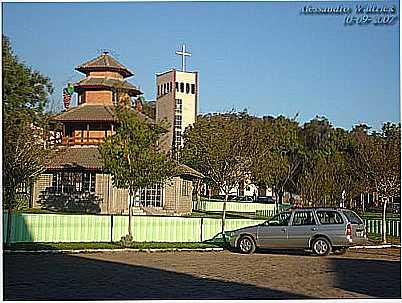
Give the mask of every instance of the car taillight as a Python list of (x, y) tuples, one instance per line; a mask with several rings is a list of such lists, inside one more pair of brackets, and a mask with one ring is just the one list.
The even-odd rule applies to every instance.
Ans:
[(349, 222), (346, 227), (346, 235), (348, 236), (352, 236), (352, 226)]

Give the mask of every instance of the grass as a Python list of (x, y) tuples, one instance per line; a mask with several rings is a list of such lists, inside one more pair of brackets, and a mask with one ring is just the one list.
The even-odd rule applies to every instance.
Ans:
[[(31, 251), (44, 250), (73, 250), (96, 249), (119, 249), (123, 248), (119, 242), (114, 243), (106, 242), (70, 242), (68, 243), (17, 243), (13, 244), (8, 248), (11, 250), (27, 250)], [(133, 245), (129, 246), (129, 248), (140, 249), (201, 249), (205, 248), (218, 247), (218, 245), (194, 242), (182, 243), (154, 242), (133, 242)]]
[[(368, 241), (374, 244), (383, 244), (382, 242), (381, 235), (379, 234), (368, 234)], [(400, 237), (395, 237), (387, 235), (387, 244), (392, 244), (396, 245), (401, 244), (401, 240)]]
[[(369, 213), (363, 213), (365, 214), (359, 213), (359, 215), (364, 219), (378, 219), (376, 220), (382, 219), (382, 213), (375, 213), (371, 212)], [(400, 220), (400, 214), (388, 213), (386, 215), (386, 219), (389, 220)]]

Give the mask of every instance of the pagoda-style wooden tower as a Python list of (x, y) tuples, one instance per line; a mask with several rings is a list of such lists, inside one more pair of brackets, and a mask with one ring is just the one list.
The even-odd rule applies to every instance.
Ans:
[(85, 74), (86, 77), (74, 84), (74, 90), (77, 94), (77, 107), (70, 109), (54, 118), (63, 124), (63, 138), (62, 143), (65, 145), (96, 145), (102, 142), (104, 137), (113, 134), (115, 127), (116, 119), (113, 113), (113, 108), (118, 104), (125, 106), (131, 107), (131, 98), (143, 94), (137, 87), (124, 79), (133, 76), (133, 73), (113, 58), (106, 51), (98, 57), (78, 66), (76, 70)]
[[(113, 135), (118, 124), (114, 110), (117, 105), (131, 108), (131, 98), (137, 97), (142, 94), (138, 88), (126, 81), (133, 73), (105, 52), (102, 55), (77, 67), (76, 70), (85, 74), (84, 78), (74, 84), (74, 91), (77, 95), (78, 105), (56, 116), (55, 120), (63, 124), (62, 141), (56, 154), (49, 162), (44, 173), (35, 181), (32, 193), (32, 207), (39, 207), (55, 211), (74, 211), (96, 213), (128, 214), (128, 202), (130, 197), (128, 190), (115, 188), (110, 175), (104, 171), (104, 165), (97, 146), (103, 142), (105, 137)], [(204, 177), (200, 173), (182, 164), (178, 164), (178, 173), (172, 179), (162, 184), (157, 184), (152, 187), (139, 190), (135, 201), (138, 214), (145, 211), (140, 207), (156, 210), (167, 213), (190, 213), (192, 209), (192, 179)], [(142, 113), (140, 107), (136, 107), (135, 111), (145, 123), (155, 123), (152, 119)]]

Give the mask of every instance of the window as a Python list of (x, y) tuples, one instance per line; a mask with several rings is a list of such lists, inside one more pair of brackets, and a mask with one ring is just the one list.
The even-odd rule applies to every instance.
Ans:
[(161, 191), (162, 193), (162, 188), (161, 184), (157, 184), (152, 187), (147, 188), (143, 189), (140, 189), (140, 201), (141, 205), (148, 207), (150, 206), (153, 207), (162, 207), (162, 198)]
[(166, 83), (164, 83), (163, 86), (163, 94), (166, 94)]
[(158, 84), (157, 90), (157, 94), (159, 97), (160, 93), (160, 87)]
[(177, 82), (175, 82), (176, 90), (176, 92), (179, 92), (179, 83)]
[(112, 93), (112, 100), (113, 104), (115, 104), (117, 100), (117, 95), (116, 97), (117, 94), (115, 90), (113, 90)]
[(293, 220), (292, 225), (296, 226), (301, 225), (316, 225), (316, 221), (315, 220), (312, 212), (310, 211), (298, 211), (296, 212), (295, 212)]
[(186, 93), (189, 94), (190, 92), (190, 84), (188, 83), (186, 83)]
[(176, 114), (177, 114), (181, 115), (182, 113), (182, 100), (180, 99), (176, 99), (176, 106), (175, 110)]
[(191, 94), (195, 94), (195, 84), (191, 84)]
[(181, 193), (182, 196), (190, 196), (191, 194), (191, 181), (186, 180), (182, 180)]
[(175, 128), (177, 129), (181, 129), (182, 125), (182, 116), (180, 115), (175, 115)]
[(348, 210), (344, 210), (343, 213), (347, 218), (351, 224), (363, 224), (362, 220), (360, 218), (357, 214), (352, 211)]
[(269, 226), (288, 226), (290, 220), (291, 214), (290, 212), (285, 212), (287, 213), (282, 213), (278, 214), (268, 221), (267, 222)]
[(95, 192), (96, 174), (91, 172), (58, 172), (53, 174), (52, 187), (55, 192), (65, 193), (82, 192)]
[(180, 84), (180, 92), (183, 93), (184, 93), (184, 84), (182, 81)]
[(171, 81), (169, 84), (169, 92), (171, 92), (173, 88), (172, 83)]
[(343, 220), (341, 216), (338, 212), (334, 211), (317, 211), (317, 216), (321, 224), (343, 224)]

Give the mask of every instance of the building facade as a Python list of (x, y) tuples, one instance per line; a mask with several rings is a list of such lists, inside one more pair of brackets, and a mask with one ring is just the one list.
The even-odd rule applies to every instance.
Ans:
[[(153, 120), (141, 112), (141, 107), (136, 106), (137, 110), (132, 109), (132, 98), (138, 98), (142, 93), (137, 87), (125, 80), (134, 74), (107, 53), (103, 53), (96, 58), (78, 66), (76, 70), (86, 75), (81, 80), (74, 84), (74, 91), (77, 95), (77, 106), (69, 109), (56, 116), (54, 120), (62, 124), (61, 142), (56, 154), (49, 163), (46, 171), (34, 184), (32, 193), (33, 199), (32, 204), (33, 208), (43, 208), (58, 211), (72, 211), (92, 213), (128, 213), (129, 197), (128, 190), (118, 189), (113, 186), (111, 175), (104, 173), (103, 163), (97, 146), (102, 143), (106, 137), (113, 135), (119, 122), (113, 112), (117, 104), (131, 109), (146, 123), (153, 123)], [(192, 181), (196, 178), (203, 177), (200, 173), (182, 164), (178, 164), (178, 174), (163, 184), (158, 184), (151, 188), (142, 189), (137, 192), (135, 199), (135, 211), (139, 213), (150, 212), (162, 214), (175, 213), (190, 213), (192, 208)]]
[(166, 151), (178, 151), (183, 145), (183, 133), (187, 126), (194, 125), (198, 111), (198, 72), (192, 72), (178, 71), (174, 69), (170, 71), (156, 75), (156, 86), (157, 90), (156, 107), (156, 118), (157, 122), (165, 122), (169, 128), (169, 132), (164, 138), (161, 143), (162, 149)]

